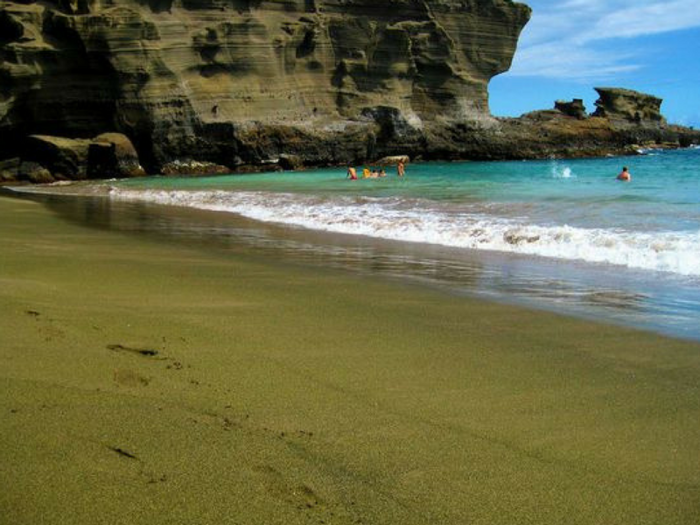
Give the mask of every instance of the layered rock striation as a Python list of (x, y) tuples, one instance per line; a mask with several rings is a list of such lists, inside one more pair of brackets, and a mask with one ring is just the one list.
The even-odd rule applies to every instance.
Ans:
[(661, 113), (662, 99), (655, 96), (627, 89), (595, 87), (600, 99), (596, 101), (596, 110), (594, 115), (612, 120), (619, 124), (631, 123), (655, 126), (655, 125), (667, 123)]
[[(139, 162), (150, 172), (223, 171), (279, 164), (286, 167), (354, 162), (409, 152), (427, 158), (527, 158), (584, 148), (561, 143), (576, 132), (543, 131), (540, 118), (494, 119), (488, 111), (488, 81), (510, 67), (520, 32), (530, 17), (529, 7), (509, 0), (114, 0), (25, 0), (0, 3), (0, 160), (23, 155), (19, 162), (46, 163), (34, 155), (31, 136), (62, 137), (80, 141), (109, 132), (123, 134), (139, 154), (135, 161), (130, 154), (91, 166), (121, 165), (105, 171), (133, 173)], [(630, 142), (630, 137), (619, 136), (610, 118), (602, 115), (591, 140), (583, 141), (595, 150), (597, 143)], [(77, 177), (96, 175), (85, 165), (76, 170)], [(109, 155), (106, 148), (94, 144), (92, 156)], [(589, 120), (580, 118), (580, 130), (589, 138)], [(601, 108), (618, 108), (626, 105), (605, 102)], [(666, 125), (657, 119), (654, 130)]]
[(529, 18), (529, 7), (506, 0), (274, 0), (64, 0), (33, 2), (5, 2), (0, 9), (0, 131), (3, 135), (0, 156), (16, 150), (15, 140), (35, 134), (82, 138), (116, 130), (133, 140), (143, 162), (151, 171), (177, 159), (189, 158), (226, 166), (261, 163), (282, 154), (300, 155), (310, 163), (333, 163), (386, 153), (426, 140), (431, 127), (443, 128), (446, 123), (488, 119), (488, 81), (509, 68), (521, 30)]

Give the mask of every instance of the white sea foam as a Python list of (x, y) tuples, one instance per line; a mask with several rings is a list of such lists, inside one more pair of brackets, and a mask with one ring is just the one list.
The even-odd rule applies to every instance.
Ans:
[(410, 202), (397, 198), (317, 197), (305, 195), (259, 192), (137, 190), (112, 188), (109, 196), (114, 199), (146, 202), (234, 213), (252, 219), (332, 232), (361, 235), (400, 241), (436, 244), (461, 248), (507, 252), (596, 263), (602, 263), (695, 276), (700, 276), (700, 232), (633, 232), (620, 230), (571, 227), (566, 225), (544, 225), (530, 224), (524, 220), (491, 215), (483, 208), (463, 206), (458, 209), (442, 207), (431, 201), (414, 200)]
[(556, 163), (554, 163), (551, 168), (551, 174), (553, 178), (569, 179), (570, 178), (576, 177), (576, 176), (570, 167), (566, 166), (561, 167)]

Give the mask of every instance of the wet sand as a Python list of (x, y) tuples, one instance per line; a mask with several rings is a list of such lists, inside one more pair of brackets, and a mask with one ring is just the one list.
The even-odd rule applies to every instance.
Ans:
[(0, 197), (0, 524), (293, 524), (297, 523), (432, 524), (691, 524), (700, 518), (700, 344), (525, 309), (450, 296), (439, 292), (332, 271), (317, 270), (126, 234), (86, 228), (62, 220), (36, 202)]

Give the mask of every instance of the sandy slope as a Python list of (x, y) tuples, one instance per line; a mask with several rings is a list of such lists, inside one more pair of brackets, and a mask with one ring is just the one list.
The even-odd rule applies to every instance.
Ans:
[(637, 332), (379, 282), (268, 263), (82, 227), (63, 222), (34, 202), (0, 198), (0, 524), (5, 525), (68, 524), (292, 524), (296, 523), (615, 524), (690, 524), (700, 520), (700, 346)]

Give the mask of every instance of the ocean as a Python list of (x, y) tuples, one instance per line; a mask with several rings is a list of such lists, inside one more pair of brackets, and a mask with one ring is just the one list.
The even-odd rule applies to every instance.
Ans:
[[(107, 199), (122, 213), (134, 213), (138, 204), (153, 204), (215, 212), (209, 220), (193, 214), (189, 221), (182, 218), (140, 221), (140, 227), (171, 235), (217, 238), (232, 249), (247, 249), (294, 263), (334, 267), (437, 287), (448, 292), (507, 302), (700, 340), (700, 148), (672, 151), (646, 151), (641, 156), (575, 160), (427, 163), (409, 164), (406, 178), (398, 178), (393, 167), (385, 179), (347, 180), (343, 168), (302, 172), (208, 177), (158, 177), (93, 183), (89, 186), (53, 187), (55, 191), (88, 194), (94, 199)], [(629, 166), (633, 181), (625, 183), (615, 179), (623, 166)], [(232, 223), (214, 218), (224, 216), (240, 218)]]

